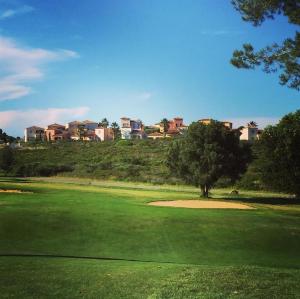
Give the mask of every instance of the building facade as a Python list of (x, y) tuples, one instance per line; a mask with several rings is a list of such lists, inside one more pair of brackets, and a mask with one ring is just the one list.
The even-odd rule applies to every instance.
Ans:
[(261, 130), (259, 130), (257, 125), (255, 122), (251, 122), (249, 123), (241, 129), (241, 131), (240, 140), (244, 140), (248, 141), (253, 142), (258, 139), (260, 134), (261, 134)]
[(106, 128), (100, 127), (95, 129), (95, 134), (97, 138), (97, 140), (102, 141), (106, 141), (113, 140), (114, 138), (114, 133), (112, 128)]
[(141, 120), (136, 120), (125, 117), (122, 117), (121, 120), (121, 129), (120, 127), (121, 134), (121, 138), (124, 139), (142, 139), (146, 138), (146, 135), (144, 131), (144, 126)]
[(44, 141), (45, 139), (45, 132), (44, 128), (43, 128), (36, 126), (31, 126), (33, 127), (26, 128), (24, 132), (24, 140), (25, 142), (36, 141)]
[(66, 140), (70, 139), (70, 134), (64, 125), (56, 124), (57, 123), (47, 126), (47, 128), (45, 130), (45, 140), (50, 141)]

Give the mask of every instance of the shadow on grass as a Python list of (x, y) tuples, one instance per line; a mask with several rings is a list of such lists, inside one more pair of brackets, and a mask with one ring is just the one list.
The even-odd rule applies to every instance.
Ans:
[(15, 177), (0, 177), (0, 183), (30, 183), (30, 181), (25, 178)]
[(231, 201), (237, 201), (245, 203), (255, 203), (260, 204), (279, 205), (300, 205), (300, 199), (295, 198), (281, 197), (244, 197), (236, 196), (234, 197), (230, 197), (226, 198), (226, 200)]

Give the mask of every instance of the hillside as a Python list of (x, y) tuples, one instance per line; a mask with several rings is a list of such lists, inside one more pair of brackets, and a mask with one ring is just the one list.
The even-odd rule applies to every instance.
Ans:
[(170, 140), (136, 140), (132, 141), (120, 140), (115, 142), (77, 142), (32, 144), (28, 144), (19, 149), (13, 151), (14, 159), (10, 173), (11, 175), (26, 176), (48, 176), (53, 175), (82, 177), (125, 180), (151, 182), (153, 183), (176, 182), (176, 178), (170, 178), (168, 170), (165, 165), (164, 160)]

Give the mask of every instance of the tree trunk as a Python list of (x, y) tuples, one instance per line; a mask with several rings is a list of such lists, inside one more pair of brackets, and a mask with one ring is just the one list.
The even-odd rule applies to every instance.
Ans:
[(202, 197), (208, 198), (209, 193), (209, 189), (208, 185), (201, 185), (200, 189), (201, 187), (201, 193)]

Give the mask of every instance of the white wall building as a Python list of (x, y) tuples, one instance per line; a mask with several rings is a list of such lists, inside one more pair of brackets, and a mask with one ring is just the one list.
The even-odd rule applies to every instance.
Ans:
[(259, 130), (256, 123), (252, 122), (251, 122), (246, 125), (246, 126), (242, 128), (240, 138), (240, 140), (244, 140), (253, 142), (254, 141), (258, 139)]
[(133, 120), (129, 118), (126, 117), (122, 117), (124, 118), (121, 118), (121, 129), (120, 127), (121, 134), (121, 138), (124, 139), (141, 139), (146, 138), (146, 134), (144, 132), (144, 126), (141, 120)]
[(113, 140), (114, 138), (113, 129), (111, 128), (106, 128), (100, 127), (95, 129), (95, 134), (100, 141), (102, 141)]
[(37, 126), (33, 126), (25, 129), (24, 134), (24, 140), (25, 142), (34, 141), (43, 141), (45, 137), (45, 132), (44, 128), (42, 128)]

